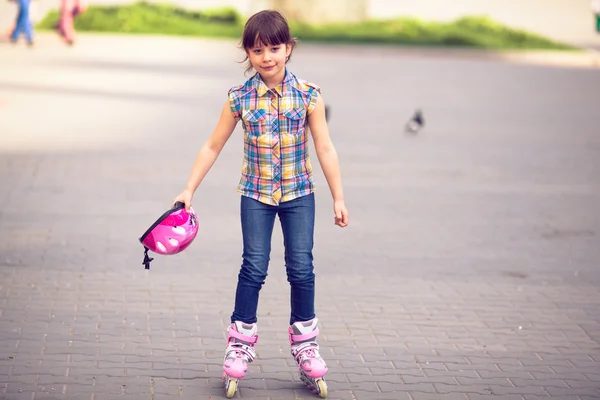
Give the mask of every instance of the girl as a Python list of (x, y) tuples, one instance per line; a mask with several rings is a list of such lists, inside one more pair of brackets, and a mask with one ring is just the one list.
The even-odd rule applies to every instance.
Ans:
[(218, 123), (211, 136), (200, 150), (184, 191), (175, 198), (173, 203), (181, 201), (189, 208), (194, 193), (215, 161), (240, 119), (244, 129), (244, 157), (238, 191), (241, 196), (241, 221), (243, 240), (243, 261), (239, 273), (233, 313), (228, 331), (228, 344), (225, 352), (223, 377), (226, 381), (227, 397), (231, 398), (235, 393), (239, 379), (245, 376), (248, 365), (255, 357), (254, 345), (257, 341), (257, 309), (259, 292), (267, 275), (271, 238), (276, 215), (280, 219), (284, 239), (286, 272), (291, 289), (291, 311), (289, 333), (291, 353), (299, 366), (301, 379), (316, 389), (325, 398), (328, 391), (323, 378), (328, 369), (320, 355), (317, 343), (318, 323), (314, 310), (315, 278), (313, 271), (313, 246), (315, 207), (313, 174), (308, 152), (309, 131), (314, 141), (316, 152), (333, 197), (334, 223), (342, 228), (348, 225), (348, 214), (344, 201), (338, 156), (330, 138), (326, 121), (324, 103), (318, 86), (298, 78), (286, 68), (296, 42), (283, 15), (277, 11), (265, 10), (251, 16), (245, 26), (241, 43), (249, 62), (247, 71), (254, 69), (257, 73), (243, 84), (230, 89)]
[(83, 0), (61, 0), (60, 5), (60, 18), (56, 28), (65, 43), (69, 45), (73, 45), (76, 39), (76, 32), (74, 26), (74, 19), (86, 10), (86, 6)]

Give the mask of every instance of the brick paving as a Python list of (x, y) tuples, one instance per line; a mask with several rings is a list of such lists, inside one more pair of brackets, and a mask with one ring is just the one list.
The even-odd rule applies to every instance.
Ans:
[[(330, 126), (341, 160), (351, 224), (345, 231), (333, 226), (330, 197), (322, 174), (318, 172), (316, 245), (317, 311), (321, 321), (320, 345), (331, 370), (327, 376), (331, 399), (402, 399), (521, 399), (600, 399), (600, 158), (599, 116), (600, 82), (597, 70), (509, 64), (498, 60), (392, 48), (301, 45), (290, 64), (296, 74), (320, 84), (332, 111)], [(176, 257), (156, 257), (149, 272), (144, 270), (138, 237), (182, 188), (197, 150), (212, 130), (228, 88), (243, 80), (240, 54), (232, 41), (84, 35), (78, 47), (65, 49), (52, 35), (41, 36), (36, 49), (0, 45), (0, 399), (224, 399), (221, 376), (226, 327), (231, 311), (241, 251), (237, 187), (242, 149), (239, 127), (194, 199), (202, 230), (191, 248)], [(280, 229), (275, 229), (270, 273), (260, 301), (258, 357), (236, 396), (247, 399), (310, 399), (316, 396), (301, 385), (287, 347), (288, 287), (284, 273)], [(416, 107), (423, 107), (427, 125), (416, 137), (402, 134), (402, 125)]]

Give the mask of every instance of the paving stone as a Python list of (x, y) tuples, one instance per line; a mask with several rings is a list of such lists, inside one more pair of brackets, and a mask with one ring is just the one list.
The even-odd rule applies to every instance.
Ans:
[[(352, 225), (342, 231), (331, 223), (331, 198), (314, 153), (317, 211), (315, 236), (316, 308), (321, 322), (319, 344), (328, 366), (329, 399), (404, 399), (600, 399), (600, 300), (598, 184), (597, 123), (600, 83), (594, 70), (517, 65), (486, 53), (469, 53), (372, 46), (360, 48), (304, 43), (296, 49), (291, 69), (322, 86), (323, 96), (335, 111), (329, 125), (341, 162)], [(173, 257), (156, 256), (149, 272), (141, 264), (143, 250), (137, 238), (180, 191), (199, 148), (213, 130), (227, 90), (244, 78), (235, 62), (241, 54), (234, 41), (82, 34), (79, 44), (67, 52), (54, 35), (41, 33), (35, 49), (0, 46), (0, 321), (0, 400), (223, 398), (222, 359), (241, 255), (238, 184), (242, 130), (238, 126), (193, 200), (201, 222), (199, 237), (189, 249)], [(269, 276), (260, 296), (257, 358), (240, 384), (239, 399), (315, 399), (299, 380), (288, 342), (289, 296), (280, 228), (276, 223)], [(418, 104), (424, 108), (428, 125), (415, 137), (402, 134), (402, 125)]]

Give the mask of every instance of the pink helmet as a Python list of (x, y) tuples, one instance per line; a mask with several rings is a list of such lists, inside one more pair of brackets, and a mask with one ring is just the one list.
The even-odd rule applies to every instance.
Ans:
[(145, 247), (143, 264), (148, 270), (153, 259), (148, 256), (148, 249), (158, 254), (167, 255), (177, 254), (187, 248), (192, 242), (197, 235), (198, 227), (197, 217), (195, 212), (191, 206), (189, 214), (185, 209), (185, 204), (182, 202), (176, 202), (171, 210), (167, 211), (150, 226), (139, 240)]

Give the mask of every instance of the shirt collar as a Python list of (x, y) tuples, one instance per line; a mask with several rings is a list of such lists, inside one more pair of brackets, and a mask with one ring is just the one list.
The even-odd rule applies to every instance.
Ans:
[[(285, 92), (288, 91), (290, 85), (291, 85), (294, 78), (294, 75), (286, 69), (284, 78), (280, 85), (273, 88), (274, 92), (279, 96), (282, 97)], [(261, 78), (259, 73), (256, 73), (252, 79), (253, 86), (255, 86), (258, 96), (261, 97), (266, 94), (269, 90), (267, 86)]]

